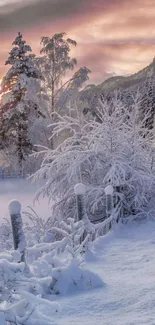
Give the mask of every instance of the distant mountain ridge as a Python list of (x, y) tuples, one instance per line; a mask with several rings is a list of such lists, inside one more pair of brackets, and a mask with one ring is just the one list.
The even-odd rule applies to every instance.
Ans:
[(80, 98), (83, 103), (83, 114), (89, 116), (88, 114), (94, 117), (100, 122), (97, 112), (98, 107), (100, 107), (100, 103), (99, 100), (104, 102), (104, 100), (111, 105), (113, 105), (112, 102), (116, 95), (115, 92), (117, 92), (117, 97), (122, 103), (124, 108), (128, 109), (134, 105), (134, 98), (138, 90), (139, 102), (139, 106), (141, 113), (142, 118), (144, 117), (149, 109), (150, 113), (150, 117), (146, 121), (146, 127), (150, 129), (154, 128), (155, 114), (155, 57), (152, 62), (147, 66), (141, 70), (134, 74), (130, 76), (116, 76), (109, 78), (98, 85), (87, 85), (80, 93)]
[(148, 77), (155, 76), (155, 57), (152, 62), (147, 66), (141, 70), (136, 73), (129, 76), (114, 76), (107, 79), (100, 84), (98, 85), (88, 84), (84, 89), (84, 91), (90, 91), (88, 90), (95, 91), (112, 91), (117, 89), (120, 88), (120, 89), (127, 88), (145, 81)]

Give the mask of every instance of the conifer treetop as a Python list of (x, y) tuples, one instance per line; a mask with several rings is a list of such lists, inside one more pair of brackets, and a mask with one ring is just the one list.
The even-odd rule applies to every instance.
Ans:
[[(25, 82), (23, 85), (23, 78), (26, 82), (27, 77), (29, 80), (29, 78), (40, 79), (41, 77), (40, 71), (37, 69), (34, 63), (34, 59), (35, 55), (30, 53), (32, 50), (30, 46), (26, 44), (26, 42), (23, 38), (22, 34), (19, 32), (17, 36), (12, 44), (14, 46), (10, 52), (7, 60), (4, 65), (11, 65), (11, 67), (6, 74), (2, 81), (1, 88), (1, 93), (4, 93), (8, 91), (12, 91), (12, 85), (15, 84), (19, 83), (21, 89), (25, 86)], [(22, 82), (21, 84), (20, 80), (21, 78)]]
[(13, 45), (15, 45), (15, 47), (10, 51), (8, 60), (4, 63), (6, 64), (4, 65), (11, 64), (11, 66), (18, 57), (21, 61), (23, 59), (24, 61), (24, 58), (27, 52), (32, 52), (32, 50), (30, 46), (26, 44), (26, 41), (21, 38), (23, 37), (22, 35), (19, 31), (18, 34), (18, 35), (12, 44)]

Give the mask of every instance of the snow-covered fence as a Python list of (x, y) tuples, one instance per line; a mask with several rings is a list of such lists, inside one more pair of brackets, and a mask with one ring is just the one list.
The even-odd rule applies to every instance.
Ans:
[[(92, 237), (93, 241), (96, 237), (105, 235), (112, 227), (113, 224), (117, 223), (120, 217), (121, 213), (121, 209), (118, 199), (116, 203), (116, 201), (114, 195), (114, 191), (113, 186), (109, 184), (104, 190), (105, 194), (106, 202), (106, 214), (103, 218), (103, 222), (94, 223), (95, 232)], [(85, 188), (84, 184), (80, 183), (74, 186), (74, 190), (76, 197), (77, 213), (77, 217), (78, 221), (83, 220), (84, 222), (86, 218), (85, 201)], [(86, 232), (85, 230), (84, 237), (83, 236), (82, 241), (89, 233), (88, 231)]]
[(114, 224), (118, 223), (122, 213), (122, 209), (120, 201), (117, 195), (115, 194), (114, 193), (114, 189), (112, 185), (108, 185), (104, 190), (106, 199), (106, 219), (105, 219), (101, 222), (96, 223), (94, 226), (96, 231), (95, 238), (99, 236), (103, 236), (103, 235), (107, 234)]
[(95, 229), (95, 236), (94, 240), (95, 239), (99, 236), (102, 236), (107, 234), (112, 227), (114, 225), (119, 222), (121, 209), (120, 205), (119, 205), (111, 211), (111, 213), (110, 217), (109, 217), (102, 222), (100, 223), (98, 223), (94, 225)]
[(10, 179), (23, 178), (27, 178), (29, 176), (28, 173), (27, 173), (23, 171), (21, 172), (9, 169), (10, 168), (5, 168), (4, 166), (4, 168), (0, 166), (0, 177), (1, 181), (3, 179)]
[[(105, 235), (120, 218), (121, 206), (120, 201), (115, 208), (113, 205), (113, 187), (109, 185), (105, 188), (106, 200), (106, 209), (107, 213), (103, 221), (98, 223), (94, 224), (90, 221), (87, 215), (85, 207), (85, 188), (84, 184), (80, 183), (74, 187), (76, 197), (77, 207), (77, 216), (78, 220), (73, 219), (69, 218), (66, 224), (62, 221), (59, 225), (61, 227), (52, 227), (52, 230), (61, 234), (63, 240), (57, 241), (50, 243), (45, 243), (37, 244), (33, 247), (25, 247), (25, 238), (24, 233), (22, 227), (21, 206), (20, 202), (14, 200), (9, 203), (9, 209), (11, 220), (13, 235), (14, 245), (14, 249), (20, 251), (21, 255), (21, 261), (25, 261), (25, 248), (26, 250), (27, 256), (31, 261), (36, 259), (36, 254), (39, 258), (44, 252), (49, 253), (49, 252), (53, 254), (58, 253), (62, 253), (68, 243), (65, 238), (75, 246), (75, 238), (79, 245), (84, 242), (90, 241), (94, 241), (97, 237)], [(69, 233), (68, 235), (67, 230)]]
[(8, 207), (11, 219), (12, 230), (13, 234), (14, 248), (16, 251), (17, 249), (20, 251), (21, 255), (21, 261), (25, 261), (25, 238), (24, 233), (22, 227), (21, 207), (21, 206), (20, 202), (16, 200), (11, 200)]

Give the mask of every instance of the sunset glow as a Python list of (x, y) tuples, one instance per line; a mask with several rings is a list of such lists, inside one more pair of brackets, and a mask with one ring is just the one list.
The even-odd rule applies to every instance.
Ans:
[(101, 82), (106, 78), (112, 75), (128, 75), (136, 72), (147, 65), (152, 61), (155, 54), (155, 27), (154, 23), (155, 11), (154, 0), (134, 0), (133, 6), (130, 0), (120, 0), (119, 2), (112, 0), (77, 0), (30, 0), (25, 2), (18, 0), (4, 0), (0, 2), (0, 35), (1, 39), (0, 62), (0, 78), (5, 72), (9, 68), (4, 66), (5, 61), (7, 58), (12, 42), (18, 31), (22, 32), (25, 39), (31, 46), (34, 53), (38, 54), (40, 47), (40, 36), (52, 36), (56, 32), (65, 31), (69, 36), (79, 42), (77, 47), (72, 54), (78, 58), (78, 66), (86, 65), (92, 71), (91, 78), (91, 82), (97, 83)]

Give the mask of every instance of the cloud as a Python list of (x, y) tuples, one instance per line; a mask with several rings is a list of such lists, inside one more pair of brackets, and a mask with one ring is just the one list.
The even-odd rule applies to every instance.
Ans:
[[(91, 44), (91, 52), (88, 47), (86, 43), (78, 47), (76, 51), (77, 56), (79, 64), (79, 66), (86, 62), (88, 67), (92, 70), (91, 79), (96, 83), (100, 83), (105, 79), (112, 75), (129, 75), (134, 73), (142, 69), (149, 64), (152, 60), (154, 56), (155, 50), (155, 44), (138, 44), (140, 45), (134, 44), (108, 44), (103, 46), (102, 44)], [(80, 52), (84, 54), (80, 55)]]
[(18, 1), (13, 4), (7, 4), (3, 6), (0, 10), (0, 30), (5, 29), (14, 28), (18, 28), (30, 25), (33, 25), (39, 21), (40, 23), (46, 20), (50, 21), (50, 20), (54, 19), (55, 21), (60, 20), (65, 16), (72, 19), (72, 14), (78, 15), (83, 12), (84, 14), (85, 8), (85, 0), (80, 0), (76, 1), (72, 0), (39, 0), (37, 1), (28, 1), (23, 3)]
[(29, 0), (23, 2), (22, 0), (14, 0), (15, 2), (10, 1), (10, 2), (0, 8), (0, 30), (5, 29), (14, 28), (18, 28), (30, 25), (33, 25), (38, 22), (45, 22), (46, 19), (48, 22), (53, 19), (57, 22), (57, 20), (66, 20), (70, 19), (71, 24), (76, 22), (73, 18), (77, 17), (77, 23), (87, 16), (92, 17), (96, 15), (104, 15), (108, 11), (115, 8), (128, 3), (128, 0), (119, 0), (119, 6), (116, 2), (116, 0), (76, 0), (78, 1), (72, 0)]
[(52, 36), (55, 32), (66, 31), (68, 36), (78, 41), (78, 45), (71, 53), (80, 61), (78, 66), (85, 65), (92, 69), (91, 82), (99, 82), (111, 74), (128, 74), (136, 72), (152, 61), (155, 51), (155, 36), (154, 21), (155, 13), (154, 0), (134, 0), (134, 4), (131, 6), (131, 0), (31, 0), (7, 0), (6, 4), (0, 7), (0, 35), (3, 46), (0, 52), (0, 77), (8, 68), (3, 65), (17, 32), (21, 31), (24, 37), (32, 47), (34, 53), (38, 54), (40, 46), (40, 36)]

